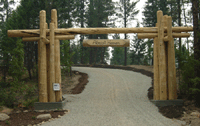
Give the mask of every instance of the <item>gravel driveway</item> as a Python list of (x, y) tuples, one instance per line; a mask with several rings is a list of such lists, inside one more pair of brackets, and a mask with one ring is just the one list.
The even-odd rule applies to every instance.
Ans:
[(75, 70), (89, 74), (89, 82), (86, 87), (84, 91), (80, 94), (76, 95), (63, 95), (68, 101), (65, 108), (69, 110), (69, 113), (62, 117), (53, 121), (42, 124), (45, 126), (179, 126), (181, 122), (175, 120), (169, 119), (163, 116), (158, 112), (158, 108), (153, 105), (147, 98), (147, 91), (151, 84), (151, 78), (135, 72), (122, 70), (112, 69), (93, 68), (83, 67), (73, 67), (73, 70)]

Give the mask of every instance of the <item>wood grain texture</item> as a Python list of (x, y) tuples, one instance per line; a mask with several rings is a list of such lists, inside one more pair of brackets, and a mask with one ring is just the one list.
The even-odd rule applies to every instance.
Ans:
[(49, 65), (50, 63), (49, 68), (50, 77), (49, 88), (49, 102), (54, 102), (56, 101), (55, 96), (55, 91), (53, 89), (53, 83), (55, 83), (55, 66), (54, 57), (55, 59), (54, 54), (55, 56), (54, 50), (55, 52), (54, 45), (54, 23), (50, 23), (50, 45), (49, 43), (50, 47), (50, 54)]
[(159, 76), (159, 63), (158, 50), (159, 46), (158, 39), (156, 36), (154, 39), (154, 45), (153, 49), (154, 57), (154, 65), (153, 63), (154, 69), (153, 68), (154, 72), (154, 94), (153, 97), (154, 95), (153, 99), (156, 100), (160, 100), (160, 91)]
[(168, 99), (171, 100), (177, 99), (177, 91), (176, 76), (175, 58), (174, 42), (174, 39), (172, 35), (172, 19), (169, 15), (167, 18), (167, 35), (169, 40), (167, 44), (168, 44)]
[[(55, 73), (55, 83), (59, 83), (61, 88), (61, 75), (60, 60), (60, 41), (57, 39), (55, 39), (54, 42), (54, 55), (55, 53), (54, 57)], [(51, 23), (55, 24), (54, 25), (54, 29), (56, 30), (58, 26), (57, 21), (57, 11), (56, 9), (52, 9), (51, 14)], [(62, 101), (62, 90), (58, 91), (56, 91), (55, 94), (56, 102), (58, 102)]]
[(90, 39), (86, 40), (83, 40), (83, 46), (86, 47), (110, 47), (108, 46), (115, 47), (129, 47), (130, 45), (130, 40), (126, 39), (113, 39), (115, 40), (111, 39), (110, 40), (108, 39)]
[(167, 100), (167, 89), (166, 74), (166, 61), (165, 46), (163, 39), (164, 37), (164, 24), (163, 15), (162, 11), (158, 11), (157, 14), (158, 31), (158, 40), (159, 46), (158, 51), (159, 49), (158, 53), (159, 57), (159, 73), (160, 79), (159, 77), (160, 89), (160, 100)]
[(39, 63), (40, 63), (39, 67), (40, 65), (39, 73), (40, 77), (39, 82), (39, 102), (48, 102), (47, 89), (47, 69), (46, 52), (46, 45), (43, 41), (45, 40), (41, 38), (46, 38), (46, 13), (43, 9), (41, 12), (40, 10), (40, 39), (39, 45), (40, 49), (39, 48), (40, 53), (38, 54), (40, 58)]
[[(143, 28), (60, 28), (55, 30), (55, 35), (68, 35), (85, 34), (102, 34), (119, 33), (157, 33), (158, 31), (157, 27), (145, 27)], [(8, 30), (7, 33), (8, 37), (39, 37), (40, 35), (40, 30), (38, 29), (31, 29), (27, 30)], [(173, 27), (172, 30), (174, 32), (186, 32), (193, 31), (193, 27)], [(50, 30), (48, 29), (46, 29), (46, 34), (49, 35)], [(164, 30), (167, 31), (167, 27), (165, 27)]]
[[(158, 37), (158, 34), (156, 33), (139, 33), (137, 34), (138, 38), (138, 39), (142, 39), (149, 38), (149, 39), (153, 38)], [(190, 37), (190, 34), (188, 33), (172, 33), (173, 38), (187, 37)], [(167, 36), (166, 32), (164, 35), (165, 36)]]

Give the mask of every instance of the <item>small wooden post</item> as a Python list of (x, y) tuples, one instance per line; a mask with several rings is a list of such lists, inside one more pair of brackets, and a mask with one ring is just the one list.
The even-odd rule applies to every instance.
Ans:
[[(54, 66), (55, 64), (55, 83), (59, 83), (60, 85), (60, 89), (61, 87), (61, 75), (60, 60), (60, 41), (57, 39), (53, 40), (55, 41), (54, 50), (55, 50), (54, 52), (55, 56), (54, 58), (55, 62)], [(54, 29), (56, 30), (58, 26), (57, 23), (57, 11), (56, 9), (52, 9), (51, 14), (51, 23), (54, 23)], [(60, 90), (61, 91), (57, 91), (55, 92), (56, 98), (56, 102), (58, 102), (62, 101), (62, 91)]]
[(167, 35), (169, 40), (168, 43), (168, 91), (169, 95), (168, 93), (169, 98), (167, 99), (172, 100), (177, 99), (177, 91), (176, 76), (175, 58), (174, 43), (174, 38), (172, 36), (172, 18), (173, 17), (169, 16), (167, 18)]
[(165, 46), (163, 39), (164, 37), (164, 24), (163, 15), (162, 11), (158, 11), (157, 14), (158, 31), (158, 40), (159, 46), (158, 50), (159, 54), (158, 52), (159, 58), (159, 73), (160, 79), (159, 77), (160, 91), (160, 100), (167, 100), (167, 89), (166, 74), (166, 61)]
[(40, 51), (38, 55), (39, 55), (40, 60), (39, 61), (39, 77), (40, 75), (39, 80), (39, 102), (48, 102), (47, 89), (47, 72), (46, 51), (46, 45), (43, 38), (46, 38), (46, 13), (43, 9), (41, 12), (40, 10), (40, 36), (39, 49), (40, 47), (39, 51)]
[(49, 88), (49, 102), (55, 102), (55, 93), (53, 89), (53, 83), (55, 83), (55, 67), (54, 63), (55, 65), (54, 58), (54, 23), (50, 23), (50, 45), (49, 43), (50, 47), (50, 56), (49, 65), (50, 63), (49, 68), (50, 77)]

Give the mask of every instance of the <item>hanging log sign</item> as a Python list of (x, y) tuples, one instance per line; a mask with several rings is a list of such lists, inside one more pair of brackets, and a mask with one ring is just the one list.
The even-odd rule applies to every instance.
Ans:
[(106, 39), (90, 39), (86, 40), (83, 40), (83, 46), (86, 47), (110, 47), (108, 46), (115, 47), (129, 47), (130, 43), (130, 40), (128, 39), (114, 39), (110, 40)]

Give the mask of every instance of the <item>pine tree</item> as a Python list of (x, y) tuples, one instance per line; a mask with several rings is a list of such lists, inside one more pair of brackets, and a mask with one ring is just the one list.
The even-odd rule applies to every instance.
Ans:
[[(139, 1), (133, 2), (135, 1), (131, 2), (130, 0), (120, 0), (119, 4), (118, 2), (118, 6), (117, 8), (121, 11), (116, 12), (119, 14), (116, 14), (120, 17), (123, 17), (124, 21), (123, 21), (125, 29), (126, 28), (128, 23), (129, 23), (130, 20), (134, 20), (136, 18), (134, 18), (138, 13), (140, 11), (135, 9), (136, 5), (138, 2)], [(125, 47), (124, 50), (124, 66), (128, 65), (127, 64), (127, 47)], [(127, 35), (125, 33), (124, 37), (125, 36), (124, 38), (127, 39)]]
[[(124, 48), (120, 47), (114, 47), (112, 51), (111, 50), (112, 56), (112, 58), (110, 60), (110, 64), (113, 65), (123, 65), (124, 63)], [(115, 39), (120, 39), (120, 38), (119, 34), (116, 34), (112, 36), (114, 40)]]
[[(114, 8), (113, 4), (111, 0), (90, 0), (90, 2), (88, 6), (88, 11), (87, 9), (86, 14), (87, 22), (86, 20), (87, 26), (88, 27), (106, 27), (107, 25), (108, 20), (108, 16), (111, 16), (113, 12), (113, 8)], [(89, 53), (89, 64), (98, 63), (102, 63), (105, 58), (104, 57), (107, 50), (107, 48), (99, 48), (96, 47), (92, 48), (86, 48), (86, 52)], [(89, 35), (88, 38), (91, 39), (107, 39), (107, 35)]]
[[(129, 56), (131, 61), (130, 64), (140, 65), (143, 64), (143, 60), (145, 55), (146, 44), (143, 39), (138, 39), (136, 35), (133, 40), (133, 44), (131, 45), (133, 49), (131, 51), (130, 49), (130, 53)], [(137, 23), (137, 27), (140, 27), (139, 23)]]
[[(11, 58), (11, 56), (9, 54), (10, 51), (12, 51), (12, 47), (13, 47), (13, 49), (15, 44), (9, 45), (13, 42), (10, 38), (9, 40), (5, 37), (7, 36), (6, 27), (6, 23), (10, 17), (11, 15), (12, 10), (11, 5), (15, 4), (14, 3), (14, 0), (9, 1), (7, 0), (1, 0), (0, 3), (1, 6), (0, 7), (0, 36), (1, 36), (0, 39), (0, 51), (2, 59), (0, 60), (2, 60), (1, 64), (3, 67), (2, 72), (3, 70), (3, 80), (5, 83), (9, 67), (9, 61)], [(7, 39), (9, 42), (6, 43)], [(11, 48), (8, 46), (12, 46)], [(13, 21), (12, 23), (14, 23)]]

